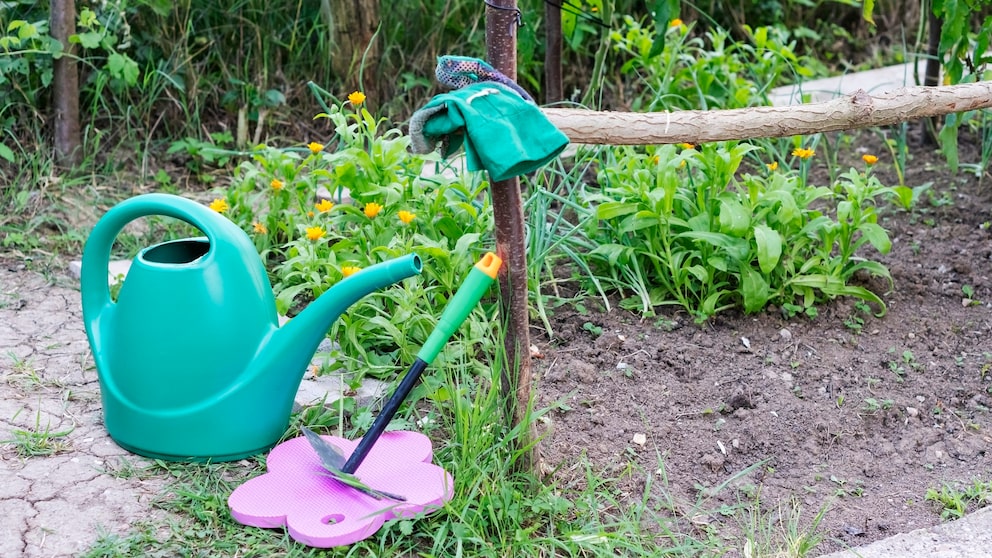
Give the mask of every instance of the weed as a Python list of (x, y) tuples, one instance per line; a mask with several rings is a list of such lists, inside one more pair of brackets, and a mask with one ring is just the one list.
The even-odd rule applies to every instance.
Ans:
[(928, 488), (925, 495), (925, 500), (935, 502), (939, 507), (939, 512), (942, 519), (958, 519), (964, 516), (970, 505), (982, 505), (992, 502), (992, 481), (984, 481), (976, 479), (969, 485), (958, 487), (947, 484), (942, 485), (940, 489)]
[(603, 328), (592, 323), (587, 321), (583, 324), (582, 329), (590, 334), (595, 337), (600, 337), (603, 333)]
[(41, 427), (41, 414), (40, 409), (36, 415), (35, 425), (33, 429), (22, 429), (16, 428), (11, 430), (12, 439), (0, 441), (2, 443), (12, 445), (16, 453), (23, 457), (46, 456), (53, 455), (69, 449), (71, 445), (64, 438), (72, 432), (72, 428), (61, 431), (52, 431), (49, 423)]

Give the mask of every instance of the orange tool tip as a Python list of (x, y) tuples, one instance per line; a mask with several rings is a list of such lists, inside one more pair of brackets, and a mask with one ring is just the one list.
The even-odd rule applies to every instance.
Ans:
[(495, 279), (502, 264), (502, 259), (493, 253), (488, 251), (475, 265), (475, 267), (486, 274), (491, 278)]

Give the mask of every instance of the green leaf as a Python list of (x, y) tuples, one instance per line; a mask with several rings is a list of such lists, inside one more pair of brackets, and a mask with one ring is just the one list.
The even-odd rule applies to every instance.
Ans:
[(883, 254), (887, 254), (891, 249), (891, 242), (884, 228), (874, 223), (863, 223), (858, 229), (876, 249)]
[(664, 50), (669, 23), (677, 12), (673, 8), (677, 9), (678, 1), (666, 0), (655, 0), (651, 10), (654, 16), (655, 34), (651, 48), (648, 54), (648, 59), (653, 58), (661, 54)]
[(637, 212), (639, 208), (639, 204), (630, 202), (608, 202), (599, 205), (596, 209), (596, 214), (598, 219), (605, 220), (613, 219), (622, 216)]
[(734, 236), (741, 237), (747, 232), (750, 226), (750, 212), (738, 201), (724, 196), (720, 201), (719, 223), (721, 232)]
[(958, 129), (959, 121), (957, 113), (946, 115), (943, 127), (938, 135), (939, 140), (941, 144), (941, 148), (944, 153), (952, 173), (956, 173), (959, 165), (958, 138)]
[(340, 450), (306, 427), (301, 427), (301, 430), (320, 460), (325, 469), (329, 472), (331, 477), (344, 484), (377, 499), (386, 498), (399, 501), (406, 501), (405, 497), (374, 489), (364, 483), (356, 476), (345, 472), (341, 470), (345, 462), (344, 457)]
[(83, 48), (92, 49), (99, 47), (104, 34), (96, 31), (90, 31), (70, 36), (69, 41), (71, 42), (80, 44)]
[(138, 66), (136, 62), (126, 55), (118, 53), (113, 53), (108, 58), (107, 63), (107, 67), (113, 77), (120, 79), (125, 82), (128, 86), (136, 85), (139, 72)]
[(864, 0), (862, 7), (862, 18), (867, 22), (873, 26), (875, 25), (873, 18), (874, 0)]
[(755, 225), (754, 232), (759, 266), (763, 274), (770, 274), (778, 263), (781, 256), (783, 243), (781, 237), (778, 232), (772, 229), (767, 225), (763, 224)]
[(0, 144), (0, 157), (12, 163), (14, 162), (14, 152), (7, 146), (1, 143)]
[(739, 289), (746, 313), (753, 313), (759, 311), (765, 307), (771, 295), (771, 291), (767, 283), (762, 276), (749, 266), (741, 266), (742, 283)]

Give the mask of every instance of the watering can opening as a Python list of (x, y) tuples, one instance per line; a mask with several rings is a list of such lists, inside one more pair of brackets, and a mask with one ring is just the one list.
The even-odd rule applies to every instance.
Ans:
[(193, 238), (166, 242), (149, 247), (141, 252), (140, 258), (148, 263), (167, 264), (190, 264), (207, 254), (210, 248), (210, 242), (205, 238)]

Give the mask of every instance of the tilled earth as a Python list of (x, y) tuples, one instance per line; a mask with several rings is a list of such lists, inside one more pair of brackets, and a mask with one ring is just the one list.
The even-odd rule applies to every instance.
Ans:
[[(982, 183), (973, 175), (951, 175), (937, 154), (912, 159), (906, 181), (912, 187), (931, 180), (933, 197), (914, 214), (889, 212), (882, 223), (890, 232), (894, 249), (878, 259), (890, 269), (896, 287), (873, 281), (867, 285), (884, 297), (889, 313), (877, 319), (848, 299), (825, 305), (816, 319), (786, 318), (774, 307), (758, 315), (722, 314), (700, 326), (685, 314), (669, 310), (647, 320), (621, 310), (579, 312), (567, 306), (556, 309), (552, 320), (553, 336), (534, 334), (543, 358), (537, 362), (540, 407), (553, 406), (543, 451), (545, 464), (564, 485), (583, 485), (583, 456), (594, 470), (618, 479), (616, 499), (637, 503), (644, 495), (646, 474), (652, 474), (651, 497), (675, 502), (676, 513), (699, 529), (739, 529), (750, 520), (733, 511), (735, 504), (759, 500), (768, 513), (790, 515), (796, 504), (802, 512), (798, 523), (808, 525), (820, 509), (828, 510), (820, 527), (827, 540), (816, 549), (815, 554), (866, 543), (942, 521), (938, 506), (925, 498), (928, 488), (963, 487), (975, 480), (992, 482), (992, 324), (992, 176)], [(669, 485), (660, 482), (662, 465)]]

